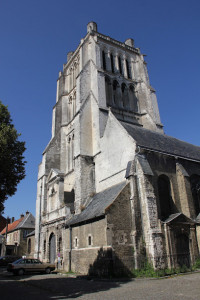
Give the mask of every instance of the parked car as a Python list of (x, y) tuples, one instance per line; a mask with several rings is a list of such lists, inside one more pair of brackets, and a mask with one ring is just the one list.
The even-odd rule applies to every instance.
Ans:
[(9, 263), (7, 267), (7, 271), (10, 272), (12, 272), (14, 274), (23, 275), (24, 273), (31, 272), (41, 272), (48, 274), (55, 269), (55, 265), (46, 263), (42, 263), (40, 260), (32, 258), (21, 258), (23, 259), (19, 259), (12, 263)]
[(0, 257), (0, 266), (7, 266), (8, 264), (13, 262), (21, 258), (21, 256), (15, 256), (8, 255)]

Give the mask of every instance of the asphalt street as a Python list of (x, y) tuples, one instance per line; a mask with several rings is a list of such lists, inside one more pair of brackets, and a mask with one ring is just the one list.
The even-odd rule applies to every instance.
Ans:
[(36, 274), (25, 275), (20, 277), (7, 273), (5, 269), (0, 269), (0, 299), (3, 300), (27, 300), (25, 299), (31, 300), (35, 299), (39, 300), (54, 299), (103, 299), (107, 300), (116, 299), (153, 300), (200, 300), (200, 273), (194, 273), (185, 275), (181, 275), (162, 279), (144, 279), (122, 280), (103, 280), (80, 278), (67, 277), (63, 275), (55, 274), (46, 275)]

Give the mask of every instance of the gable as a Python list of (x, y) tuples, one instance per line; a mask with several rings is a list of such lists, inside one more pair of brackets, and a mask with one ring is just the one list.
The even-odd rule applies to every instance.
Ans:
[(58, 177), (63, 177), (64, 174), (63, 173), (62, 174), (60, 170), (56, 169), (51, 169), (51, 170), (47, 178), (47, 182), (49, 182), (53, 180), (57, 177), (60, 176)]

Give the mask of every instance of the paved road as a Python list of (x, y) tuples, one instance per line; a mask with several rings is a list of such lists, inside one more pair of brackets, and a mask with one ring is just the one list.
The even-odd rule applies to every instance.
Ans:
[(171, 278), (159, 279), (137, 279), (129, 281), (91, 280), (76, 278), (66, 278), (65, 276), (53, 274), (47, 275), (31, 275), (20, 277), (11, 275), (4, 271), (0, 270), (0, 300), (25, 300), (31, 300), (70, 299), (99, 300), (123, 299), (144, 300), (200, 300), (200, 273), (196, 273), (180, 276), (175, 276)]

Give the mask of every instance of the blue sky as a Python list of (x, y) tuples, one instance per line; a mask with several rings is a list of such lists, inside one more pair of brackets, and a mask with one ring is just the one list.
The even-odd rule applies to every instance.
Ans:
[(81, 38), (86, 35), (86, 26), (88, 22), (95, 21), (98, 25), (98, 31), (123, 42), (128, 38), (134, 38), (135, 46), (140, 48), (142, 53), (147, 54), (146, 58), (151, 85), (156, 89), (161, 118), (166, 134), (170, 135), (200, 146), (199, 126), (200, 122), (199, 114), (200, 106), (200, 0), (144, 0), (104, 1), (86, 0), (82, 1), (52, 0), (0, 0), (0, 99), (9, 109), (16, 129), (22, 134), (20, 138), (26, 142), (26, 158), (27, 162), (26, 171), (26, 178), (19, 184), (17, 193), (5, 202), (5, 216), (18, 218), (21, 213), (29, 209), (35, 216), (35, 207), (38, 164), (41, 160), (43, 151), (51, 136), (51, 123), (52, 109), (56, 100), (56, 82), (58, 74), (66, 60), (67, 52), (75, 50), (79, 43)]

